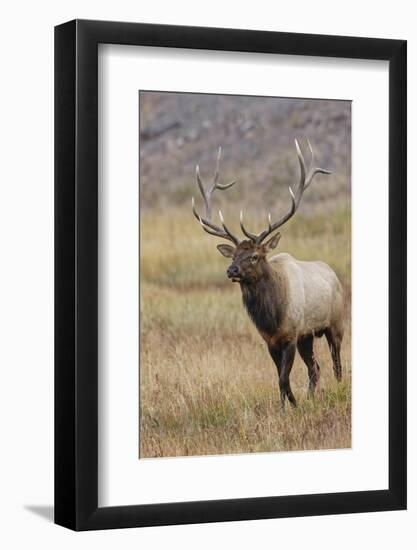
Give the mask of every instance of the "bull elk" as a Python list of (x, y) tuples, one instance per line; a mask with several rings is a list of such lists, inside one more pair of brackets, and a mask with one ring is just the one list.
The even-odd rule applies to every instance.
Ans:
[(216, 247), (224, 257), (233, 259), (227, 270), (227, 276), (231, 281), (240, 283), (243, 303), (250, 317), (267, 346), (278, 371), (281, 405), (283, 411), (286, 397), (292, 405), (296, 407), (296, 400), (290, 387), (290, 375), (297, 348), (308, 370), (309, 384), (309, 393), (314, 394), (320, 375), (320, 368), (313, 350), (314, 338), (325, 335), (330, 349), (335, 377), (340, 382), (342, 375), (342, 368), (340, 352), (343, 335), (343, 289), (338, 277), (328, 265), (320, 261), (299, 261), (287, 253), (280, 253), (267, 260), (267, 254), (277, 246), (281, 236), (276, 230), (284, 225), (297, 211), (304, 193), (317, 174), (331, 174), (326, 170), (315, 167), (313, 149), (307, 139), (312, 161), (308, 170), (297, 140), (295, 144), (301, 173), (300, 180), (295, 193), (290, 186), (291, 205), (288, 211), (274, 223), (268, 214), (268, 227), (258, 234), (248, 232), (243, 223), (243, 215), (240, 211), (240, 228), (247, 239), (239, 240), (226, 225), (221, 211), (219, 211), (221, 226), (214, 223), (211, 214), (211, 201), (214, 190), (225, 190), (234, 185), (235, 181), (224, 184), (219, 183), (220, 148), (218, 153), (216, 169), (212, 186), (207, 191), (201, 180), (198, 165), (196, 171), (197, 182), (205, 207), (204, 217), (197, 212), (193, 197), (192, 204), (193, 214), (207, 233), (231, 241), (234, 245), (220, 244)]

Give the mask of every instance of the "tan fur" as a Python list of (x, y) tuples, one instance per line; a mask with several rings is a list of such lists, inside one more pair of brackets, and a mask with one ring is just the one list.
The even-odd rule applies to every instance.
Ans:
[(314, 335), (331, 326), (339, 335), (343, 335), (343, 288), (334, 271), (326, 264), (320, 261), (300, 261), (285, 253), (281, 253), (269, 259), (269, 265), (277, 275), (276, 279), (280, 289), (279, 293), (285, 301), (285, 308), (286, 314), (279, 332), (273, 339), (281, 338), (286, 334), (296, 339), (309, 334)]

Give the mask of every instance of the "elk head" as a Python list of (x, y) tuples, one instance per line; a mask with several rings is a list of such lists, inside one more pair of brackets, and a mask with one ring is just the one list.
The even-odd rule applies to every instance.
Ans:
[(265, 272), (266, 257), (268, 252), (276, 247), (281, 236), (278, 232), (265, 243), (259, 245), (254, 242), (249, 240), (245, 240), (241, 242), (235, 247), (225, 244), (219, 244), (217, 248), (223, 256), (234, 259), (226, 272), (229, 279), (233, 282), (238, 282), (246, 284), (253, 284), (257, 282), (264, 276)]
[[(213, 223), (211, 215), (211, 198), (216, 189), (225, 190), (233, 186), (236, 180), (226, 184), (219, 184), (219, 171), (221, 155), (221, 146), (218, 152), (216, 168), (213, 183), (209, 190), (205, 190), (201, 180), (198, 165), (196, 169), (197, 183), (205, 205), (205, 217), (200, 216), (196, 210), (194, 198), (192, 198), (192, 206), (194, 215), (204, 230), (210, 234), (231, 241), (234, 246), (220, 243), (217, 247), (222, 255), (233, 260), (227, 271), (228, 278), (235, 282), (246, 284), (255, 284), (264, 276), (266, 269), (266, 257), (269, 251), (276, 247), (281, 237), (280, 233), (273, 233), (279, 228), (285, 224), (296, 212), (300, 204), (303, 193), (310, 185), (315, 175), (319, 173), (330, 174), (329, 171), (314, 166), (314, 152), (308, 139), (307, 142), (311, 156), (310, 166), (308, 170), (297, 140), (295, 140), (295, 145), (300, 167), (300, 181), (295, 193), (290, 186), (291, 205), (288, 211), (274, 223), (269, 212), (268, 217), (268, 225), (266, 229), (257, 234), (252, 233), (246, 229), (243, 223), (243, 213), (240, 211), (240, 227), (247, 240), (239, 240), (226, 225), (221, 210), (219, 214), (221, 227)], [(272, 236), (265, 242), (268, 236)]]

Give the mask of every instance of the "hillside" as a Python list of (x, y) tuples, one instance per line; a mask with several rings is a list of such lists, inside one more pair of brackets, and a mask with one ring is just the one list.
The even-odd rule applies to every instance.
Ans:
[(293, 140), (298, 137), (308, 160), (308, 150), (302, 138), (309, 137), (315, 151), (317, 164), (332, 171), (332, 176), (319, 176), (302, 201), (305, 214), (350, 207), (350, 182), (351, 102), (339, 101), (175, 93), (140, 92), (140, 171), (142, 208), (146, 209), (168, 205), (182, 205), (189, 202), (192, 194), (198, 196), (195, 183), (195, 165), (199, 164), (203, 179), (208, 183), (212, 177), (218, 146), (222, 145), (223, 155), (221, 170), (222, 182), (237, 178), (238, 184), (223, 197), (216, 197), (220, 204), (237, 205), (256, 214), (276, 204), (278, 210), (286, 207), (289, 201), (288, 186), (298, 183), (299, 168)]

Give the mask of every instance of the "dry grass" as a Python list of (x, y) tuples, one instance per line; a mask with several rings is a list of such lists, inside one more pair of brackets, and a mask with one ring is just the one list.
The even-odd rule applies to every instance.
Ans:
[[(279, 413), (279, 395), (276, 369), (261, 339), (252, 325), (242, 305), (239, 286), (228, 282), (225, 275), (227, 262), (215, 249), (216, 240), (203, 233), (185, 208), (157, 214), (153, 212), (144, 213), (141, 220), (141, 327), (140, 380), (140, 457), (176, 456), (340, 448), (351, 447), (351, 349), (350, 304), (346, 310), (346, 331), (342, 349), (344, 380), (338, 385), (334, 379), (326, 339), (316, 340), (316, 353), (321, 366), (321, 389), (314, 400), (307, 397), (307, 369), (297, 354), (291, 377), (291, 384), (299, 405), (297, 409), (287, 408), (284, 416)], [(338, 211), (329, 216), (299, 217), (284, 230), (279, 251), (287, 251), (301, 259), (320, 259), (330, 264), (340, 276), (350, 302), (350, 212)]]

